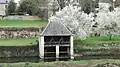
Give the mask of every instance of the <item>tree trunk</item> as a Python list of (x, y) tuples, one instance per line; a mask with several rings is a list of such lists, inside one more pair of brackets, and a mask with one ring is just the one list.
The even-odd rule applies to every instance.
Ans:
[(112, 35), (110, 35), (109, 38), (109, 40), (112, 40)]

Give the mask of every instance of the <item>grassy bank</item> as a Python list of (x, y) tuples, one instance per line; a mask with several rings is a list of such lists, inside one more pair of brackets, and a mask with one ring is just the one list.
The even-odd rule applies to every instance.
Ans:
[(0, 46), (25, 46), (36, 45), (37, 42), (35, 41), (39, 39), (37, 38), (10, 38), (8, 39), (0, 39)]
[(106, 43), (111, 42), (120, 42), (120, 36), (113, 36), (111, 40), (110, 41), (108, 36), (95, 36), (93, 37), (89, 37), (86, 39), (82, 41), (79, 39), (74, 40), (75, 43), (82, 43), (80, 42), (89, 44), (92, 43), (103, 43), (104, 41), (104, 43), (108, 42)]
[(0, 26), (41, 26), (39, 27), (43, 26), (42, 27), (46, 25), (48, 22), (49, 21), (39, 20), (0, 20)]
[[(110, 45), (112, 43), (118, 43), (118, 45), (119, 45), (120, 41), (120, 36), (116, 36), (112, 37), (112, 40), (109, 40), (109, 37), (105, 36), (96, 36), (94, 37), (89, 37), (85, 40), (82, 41), (79, 39), (74, 40), (74, 45), (75, 49), (94, 49), (92, 50), (97, 49), (116, 49), (120, 48), (120, 46), (119, 46), (116, 45), (117, 46), (111, 45)], [(109, 45), (107, 44), (106, 46), (105, 43), (111, 43), (109, 44)], [(102, 44), (103, 42), (103, 46)], [(100, 46), (100, 44), (101, 44), (101, 45)]]
[(115, 63), (120, 64), (120, 60), (109, 59), (101, 60), (103, 59), (99, 60), (85, 60), (75, 61), (61, 62), (46, 62), (32, 63), (27, 63), (29, 62), (25, 63), (1, 63), (0, 66), (5, 67), (92, 67), (98, 64), (107, 63)]
[(120, 46), (107, 46), (95, 45), (78, 45), (73, 47), (75, 48), (73, 49), (88, 49), (92, 50), (99, 49), (119, 49), (120, 47)]

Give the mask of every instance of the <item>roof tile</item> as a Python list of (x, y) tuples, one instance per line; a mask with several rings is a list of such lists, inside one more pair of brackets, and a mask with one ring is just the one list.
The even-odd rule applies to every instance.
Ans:
[(68, 28), (61, 23), (59, 22), (50, 22), (46, 27), (42, 33), (41, 35), (46, 36), (61, 36), (72, 35), (72, 33), (67, 29)]

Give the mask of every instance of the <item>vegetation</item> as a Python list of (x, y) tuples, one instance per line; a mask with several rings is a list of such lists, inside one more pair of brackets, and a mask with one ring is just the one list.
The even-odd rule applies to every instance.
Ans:
[(35, 6), (32, 2), (28, 1), (23, 1), (20, 5), (19, 9), (18, 10), (19, 15), (20, 13), (24, 14), (35, 15), (33, 13), (37, 10), (33, 9), (35, 8)]
[[(107, 43), (116, 42), (120, 42), (120, 37), (119, 36), (115, 36), (111, 39), (113, 40), (109, 40), (109, 37), (105, 36), (97, 36), (93, 37), (89, 37), (85, 40), (81, 41), (80, 39), (75, 39), (74, 42), (75, 45), (79, 44), (81, 44), (81, 45), (79, 45), (79, 49), (81, 47), (82, 48), (86, 48), (95, 49), (108, 48), (120, 48), (117, 46), (107, 46), (95, 45), (94, 44), (95, 44), (98, 43), (96, 44), (103, 43)], [(39, 39), (37, 38), (11, 38), (7, 39), (0, 39), (0, 46), (24, 46), (31, 45), (35, 44), (37, 42), (35, 41)], [(94, 45), (83, 45), (82, 45), (83, 44), (92, 44)], [(33, 44), (29, 44), (32, 43), (33, 43)]]
[(47, 23), (47, 21), (39, 20), (0, 20), (0, 26), (21, 26), (19, 27), (24, 26), (33, 26), (31, 27), (35, 26), (39, 26), (42, 27), (46, 25)]
[(47, 5), (48, 1), (46, 0), (22, 0), (21, 5), (20, 3), (20, 7), (18, 7), (17, 13), (20, 14), (26, 14), (39, 16), (40, 18), (46, 20), (44, 19), (48, 19), (48, 12)]
[(76, 45), (78, 46), (74, 46), (75, 51), (76, 50), (83, 49), (88, 49), (92, 50), (99, 49), (97, 50), (102, 49), (112, 49), (110, 50), (115, 49), (119, 49), (120, 47), (120, 46), (107, 46), (95, 45)]
[[(108, 44), (110, 45), (104, 43), (120, 43), (120, 36), (115, 36), (111, 38), (113, 39), (109, 40), (109, 36), (95, 36), (93, 37), (89, 37), (85, 40), (81, 41), (81, 39), (75, 39), (74, 42), (74, 49), (78, 50), (81, 49), (88, 49), (92, 50), (99, 49), (97, 50), (102, 49), (116, 49), (120, 48), (120, 46), (118, 45), (112, 45)], [(104, 44), (105, 45), (102, 44), (103, 42)]]
[(0, 39), (0, 46), (23, 46), (36, 45), (38, 43), (35, 41), (39, 39), (37, 38), (16, 38), (12, 39), (14, 38), (11, 38), (7, 39)]
[[(15, 27), (19, 26), (21, 27), (24, 26), (22, 27), (29, 26), (34, 27), (35, 26), (44, 27), (47, 23), (47, 21), (39, 20), (0, 20), (0, 26), (15, 26), (13, 27), (17, 26)], [(10, 38), (8, 39), (0, 39), (0, 46), (23, 46), (36, 45), (37, 42), (35, 41), (39, 39), (37, 38)]]
[(105, 43), (108, 42), (106, 43), (111, 42), (120, 42), (120, 36), (115, 36), (111, 38), (113, 39), (109, 40), (109, 36), (95, 36), (93, 37), (89, 37), (86, 39), (82, 41), (80, 40), (82, 39), (77, 39), (73, 41), (78, 44), (82, 43), (80, 42), (89, 44), (94, 43), (103, 43), (103, 42)]
[(8, 6), (7, 13), (8, 15), (15, 14), (16, 10), (16, 3), (12, 0), (8, 3), (10, 4)]
[(97, 65), (97, 64), (108, 63), (113, 63), (120, 64), (120, 60), (116, 60), (108, 59), (110, 60), (106, 59), (107, 60), (100, 59), (102, 60), (87, 60), (75, 61), (61, 62), (47, 62), (33, 63), (27, 63), (29, 62), (23, 63), (1, 63), (0, 65), (3, 67), (93, 67)]

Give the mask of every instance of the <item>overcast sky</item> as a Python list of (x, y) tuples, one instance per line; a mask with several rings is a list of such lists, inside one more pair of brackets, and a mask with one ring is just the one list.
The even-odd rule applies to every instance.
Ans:
[(21, 0), (13, 0), (17, 3)]

